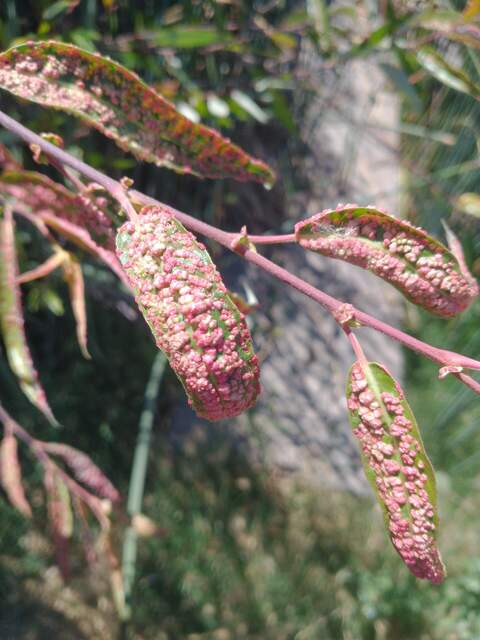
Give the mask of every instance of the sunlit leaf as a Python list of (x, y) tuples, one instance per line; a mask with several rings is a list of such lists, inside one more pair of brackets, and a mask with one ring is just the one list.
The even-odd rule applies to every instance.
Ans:
[(466, 275), (455, 256), (443, 245), (423, 230), (373, 207), (365, 207), (350, 204), (338, 206), (336, 210), (326, 210), (297, 224), (295, 228), (296, 240), (303, 247), (333, 258), (339, 259), (369, 270), (397, 288), (410, 301), (440, 316), (453, 316), (466, 309), (478, 294), (477, 283), (470, 274)]
[(347, 386), (347, 401), (353, 432), (360, 442), (364, 471), (374, 490), (383, 511), (387, 529), (394, 547), (413, 575), (438, 584), (445, 579), (445, 571), (437, 545), (438, 518), (435, 479), (432, 466), (426, 454), (416, 421), (400, 387), (383, 366), (376, 363), (356, 362), (350, 371)]
[(262, 123), (266, 123), (269, 119), (269, 115), (249, 96), (243, 92), (235, 88), (231, 93), (231, 99), (253, 118)]
[(8, 424), (4, 424), (4, 436), (0, 444), (0, 483), (8, 498), (13, 507), (14, 507), (25, 516), (31, 518), (32, 514), (31, 508), (26, 498), (22, 481), (22, 473), (17, 450), (17, 439), (8, 428)]
[(17, 283), (18, 273), (18, 266), (15, 245), (13, 217), (10, 210), (6, 208), (2, 219), (0, 216), (0, 327), (6, 351), (8, 361), (12, 370), (16, 376), (23, 391), (28, 398), (47, 418), (53, 424), (57, 424), (48, 404), (44, 391), (39, 381), (26, 340), (20, 289)]
[(185, 388), (190, 404), (200, 416), (212, 421), (233, 417), (242, 413), (254, 405), (260, 390), (258, 362), (245, 319), (229, 296), (220, 275), (205, 248), (172, 214), (168, 207), (159, 206), (143, 207), (136, 222), (127, 222), (119, 229), (117, 239), (117, 253), (130, 281), (138, 305), (152, 332), (158, 346), (166, 355), (172, 368)]
[(219, 31), (214, 28), (206, 26), (183, 26), (181, 27), (174, 27), (162, 28), (147, 34), (142, 34), (159, 47), (167, 47), (175, 49), (185, 49), (205, 47), (215, 45), (224, 45), (232, 43), (232, 36), (227, 32), (223, 31)]
[(435, 78), (444, 85), (454, 89), (476, 97), (480, 94), (480, 87), (470, 79), (468, 75), (460, 68), (452, 65), (437, 51), (431, 47), (424, 46), (416, 55), (418, 62)]
[(211, 178), (232, 177), (241, 180), (255, 180), (270, 186), (274, 180), (274, 174), (268, 166), (250, 156), (216, 132), (202, 125), (193, 123), (183, 116), (166, 100), (145, 84), (133, 73), (109, 59), (89, 53), (71, 45), (54, 42), (24, 43), (0, 55), (0, 86), (16, 95), (40, 104), (69, 112), (114, 140), (122, 148), (133, 153), (137, 158), (167, 166), (181, 172), (188, 172)]
[(464, 193), (458, 197), (455, 204), (458, 209), (467, 214), (480, 219), (480, 195), (476, 193)]

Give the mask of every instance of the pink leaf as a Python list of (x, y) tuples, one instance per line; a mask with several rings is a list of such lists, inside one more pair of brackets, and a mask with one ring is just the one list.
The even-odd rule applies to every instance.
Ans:
[(435, 480), (433, 469), (425, 451), (415, 418), (400, 387), (384, 367), (376, 363), (356, 362), (351, 369), (347, 385), (347, 400), (353, 432), (360, 442), (365, 473), (373, 488), (384, 513), (385, 521), (393, 545), (411, 572), (417, 577), (427, 579), (434, 583), (443, 582), (445, 571), (436, 542), (438, 523)]
[(185, 172), (211, 178), (232, 177), (238, 180), (255, 180), (270, 187), (276, 177), (266, 164), (253, 158), (215, 131), (202, 125), (194, 123), (178, 112), (173, 105), (141, 81), (139, 77), (112, 60), (82, 50), (70, 44), (42, 41), (22, 44), (7, 51), (0, 55), (0, 86), (18, 96), (46, 106), (67, 111), (114, 140), (122, 149), (132, 152), (137, 158)]
[(26, 498), (22, 481), (22, 473), (17, 450), (17, 442), (16, 438), (8, 427), (8, 422), (5, 426), (5, 433), (0, 445), (0, 483), (12, 505), (25, 516), (31, 518), (32, 514), (31, 508)]
[(70, 493), (66, 485), (62, 479), (52, 466), (47, 466), (44, 471), (44, 482), (47, 498), (47, 508), (49, 520), (52, 531), (56, 559), (61, 573), (64, 580), (68, 580), (70, 573), (69, 550), (69, 541), (73, 533), (73, 516), (71, 508)]
[(213, 421), (238, 415), (253, 406), (260, 390), (258, 361), (254, 351), (250, 334), (244, 317), (230, 297), (217, 270), (204, 246), (174, 218), (168, 208), (153, 206), (142, 209), (136, 223), (128, 222), (119, 229), (117, 240), (117, 253), (130, 281), (138, 305), (151, 329), (157, 344), (166, 354), (171, 366), (184, 386), (190, 403), (199, 415)]
[(87, 359), (91, 359), (87, 346), (87, 319), (85, 303), (85, 295), (83, 275), (80, 263), (73, 255), (68, 254), (68, 258), (63, 264), (64, 276), (69, 288), (70, 298), (76, 324), (76, 330), (78, 343), (83, 356)]
[(120, 495), (113, 485), (93, 461), (84, 453), (68, 445), (57, 443), (44, 443), (43, 447), (46, 452), (60, 456), (72, 471), (75, 478), (93, 491), (99, 496), (110, 500), (117, 503), (120, 499)]
[(294, 226), (297, 242), (303, 247), (333, 258), (342, 260), (369, 270), (400, 290), (407, 299), (431, 312), (441, 316), (454, 316), (467, 308), (478, 294), (478, 285), (471, 276), (467, 277), (462, 266), (454, 254), (438, 241), (429, 236), (426, 232), (373, 207), (365, 207), (349, 204), (338, 206), (336, 210), (326, 210)]
[(17, 257), (15, 249), (14, 228), (13, 218), (10, 210), (6, 207), (3, 219), (0, 219), (0, 328), (3, 338), (10, 367), (16, 376), (23, 391), (32, 403), (40, 409), (52, 424), (57, 424), (49, 406), (43, 389), (39, 381), (28, 346), (24, 330), (24, 323), (20, 289), (17, 283), (18, 273)]
[[(22, 204), (29, 206), (37, 216), (52, 215), (85, 228), (96, 241), (112, 249), (114, 245), (114, 235), (112, 222), (99, 204), (98, 198), (73, 193), (64, 186), (37, 172), (19, 171), (11, 171), (0, 174), (0, 193), (8, 194)], [(102, 198), (99, 203), (103, 203)]]

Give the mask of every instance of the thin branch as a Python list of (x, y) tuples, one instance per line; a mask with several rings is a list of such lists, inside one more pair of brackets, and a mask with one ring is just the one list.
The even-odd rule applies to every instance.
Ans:
[[(151, 204), (160, 206), (168, 210), (189, 229), (216, 241), (227, 248), (240, 254), (243, 258), (268, 272), (274, 277), (300, 291), (320, 304), (335, 316), (335, 312), (344, 303), (323, 292), (254, 251), (238, 246), (238, 234), (229, 233), (190, 216), (135, 190), (129, 190), (128, 195), (139, 204)], [(78, 171), (93, 181), (97, 182), (124, 206), (131, 219), (136, 219), (137, 214), (124, 189), (120, 183), (98, 171), (38, 136), (5, 114), (0, 111), (0, 124), (29, 143), (37, 143), (48, 155)], [(416, 351), (443, 366), (451, 365), (480, 370), (480, 362), (466, 356), (432, 346), (366, 313), (352, 307), (353, 318), (362, 325), (380, 332), (409, 348)], [(478, 386), (472, 383), (465, 375), (458, 375), (459, 380), (476, 391)]]

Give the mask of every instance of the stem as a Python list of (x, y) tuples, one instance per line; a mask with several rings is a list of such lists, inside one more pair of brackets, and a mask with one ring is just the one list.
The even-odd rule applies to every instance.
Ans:
[[(159, 351), (155, 358), (147, 385), (144, 398), (144, 404), (139, 423), (139, 427), (130, 480), (127, 507), (127, 512), (131, 518), (141, 512), (145, 483), (151, 434), (155, 413), (156, 400), (167, 360), (163, 352)], [(131, 597), (135, 576), (135, 567), (137, 552), (137, 532), (131, 523), (126, 529), (123, 546), (122, 559), (123, 586), (125, 601), (123, 612), (123, 617), (125, 621), (131, 618)]]
[(61, 163), (71, 167), (79, 172), (94, 182), (96, 182), (102, 186), (116, 198), (124, 208), (128, 215), (132, 220), (136, 220), (137, 214), (121, 184), (115, 180), (98, 171), (65, 151), (47, 141), (28, 129), (12, 118), (0, 111), (0, 124), (30, 144), (36, 144), (49, 156)]
[[(330, 296), (252, 250), (235, 247), (235, 242), (239, 234), (229, 233), (217, 228), (166, 205), (136, 190), (131, 190), (127, 193), (136, 203), (156, 205), (168, 211), (187, 227), (193, 231), (201, 234), (240, 254), (248, 261), (260, 267), (275, 277), (320, 303), (324, 308), (333, 313), (344, 303)], [(46, 141), (0, 111), (0, 124), (29, 143), (38, 144), (47, 154), (73, 168), (101, 185), (110, 192), (113, 197), (118, 199), (133, 221), (137, 215), (134, 208), (121, 184)], [(432, 346), (366, 313), (352, 307), (353, 317), (363, 325), (380, 332), (409, 348), (416, 351), (443, 366), (451, 365), (480, 370), (480, 362), (466, 356)], [(476, 391), (478, 385), (470, 383), (472, 379), (460, 374), (456, 377)], [(292, 241), (292, 234), (284, 236), (274, 236), (276, 243), (280, 237), (286, 242)]]

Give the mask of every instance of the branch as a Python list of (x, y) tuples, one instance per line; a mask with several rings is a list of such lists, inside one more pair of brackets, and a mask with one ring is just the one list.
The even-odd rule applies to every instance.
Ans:
[[(91, 180), (100, 184), (124, 207), (131, 219), (135, 220), (137, 215), (129, 197), (138, 204), (149, 204), (158, 205), (169, 210), (180, 222), (193, 231), (214, 240), (228, 249), (240, 254), (246, 260), (258, 266), (276, 278), (303, 293), (320, 304), (334, 316), (344, 303), (320, 290), (254, 251), (238, 246), (238, 234), (226, 232), (166, 205), (136, 190), (131, 190), (127, 193), (119, 182), (109, 177), (41, 138), (7, 115), (0, 111), (0, 124), (27, 142), (38, 144), (43, 151), (55, 159), (78, 171)], [(414, 350), (442, 366), (458, 366), (471, 369), (480, 370), (480, 362), (466, 356), (432, 346), (364, 312), (352, 307), (352, 318), (364, 326), (379, 331), (410, 349)], [(260, 243), (279, 242), (292, 242), (292, 235), (283, 236), (249, 237), (250, 240)], [(456, 377), (478, 393), (480, 389), (480, 384), (465, 374), (460, 374)]]

